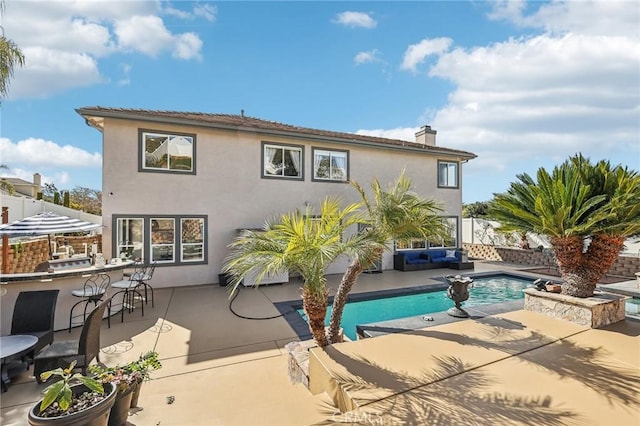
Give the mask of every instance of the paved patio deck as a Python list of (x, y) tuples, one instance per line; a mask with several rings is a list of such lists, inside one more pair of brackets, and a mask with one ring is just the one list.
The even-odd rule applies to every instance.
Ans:
[[(637, 385), (640, 381), (640, 322), (631, 320), (598, 330), (590, 330), (522, 311), (430, 327), (426, 329), (336, 345), (320, 355), (331, 368), (344, 370), (343, 378), (358, 384), (357, 412), (340, 413), (326, 393), (314, 395), (302, 385), (288, 382), (286, 344), (299, 338), (284, 319), (256, 320), (239, 319), (229, 311), (226, 290), (216, 285), (155, 290), (155, 308), (126, 315), (124, 324), (115, 317), (110, 329), (103, 323), (101, 361), (109, 365), (131, 361), (150, 349), (158, 351), (164, 368), (151, 374), (152, 380), (144, 384), (139, 404), (142, 409), (129, 416), (129, 425), (302, 425), (356, 422), (363, 424), (509, 424), (640, 425), (640, 404)], [(26, 425), (27, 411), (39, 398), (44, 385), (38, 385), (29, 371), (17, 378), (1, 396), (1, 425)], [(269, 316), (279, 314), (272, 303), (299, 298), (299, 282), (241, 290), (233, 309), (246, 316)], [(387, 271), (381, 274), (362, 274), (354, 290), (360, 292), (437, 283), (433, 278), (453, 273), (447, 270), (407, 272)], [(477, 262), (475, 272), (515, 270), (512, 266)], [(56, 332), (55, 340), (76, 339), (80, 330)], [(340, 277), (330, 276), (329, 283), (334, 290)], [(168, 396), (174, 396), (174, 403), (168, 404)]]

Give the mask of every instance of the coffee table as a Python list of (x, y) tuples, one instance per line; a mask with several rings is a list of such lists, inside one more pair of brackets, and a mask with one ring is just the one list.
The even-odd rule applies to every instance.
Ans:
[(463, 270), (474, 269), (474, 262), (450, 262), (447, 266), (451, 269)]
[(10, 376), (10, 371), (18, 370), (25, 371), (28, 367), (28, 362), (25, 362), (19, 358), (31, 351), (35, 346), (38, 340), (37, 336), (27, 335), (11, 335), (9, 336), (0, 336), (1, 379), (2, 383), (2, 392), (7, 391), (8, 385), (11, 381)]

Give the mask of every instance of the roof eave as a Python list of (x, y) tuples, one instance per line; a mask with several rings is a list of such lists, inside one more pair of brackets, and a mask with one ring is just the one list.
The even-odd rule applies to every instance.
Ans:
[(372, 147), (393, 150), (427, 153), (440, 156), (453, 157), (468, 161), (478, 156), (470, 152), (446, 149), (440, 149), (436, 146), (418, 144), (406, 141), (406, 144), (396, 144), (330, 136), (315, 135), (301, 132), (267, 129), (256, 127), (239, 126), (231, 124), (205, 122), (186, 118), (146, 115), (124, 111), (98, 111), (88, 108), (79, 108), (75, 111), (85, 118), (86, 124), (102, 132), (104, 131), (104, 118), (111, 118), (140, 121), (140, 120), (164, 124), (197, 126), (202, 127), (251, 133), (258, 133), (264, 135), (284, 137), (322, 142), (330, 142), (342, 145)]

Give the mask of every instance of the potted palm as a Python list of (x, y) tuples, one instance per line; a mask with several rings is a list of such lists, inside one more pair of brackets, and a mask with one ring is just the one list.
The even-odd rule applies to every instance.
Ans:
[(59, 376), (59, 380), (44, 389), (44, 398), (29, 410), (28, 421), (31, 426), (47, 426), (54, 425), (77, 426), (85, 425), (90, 426), (106, 426), (110, 412), (116, 397), (116, 387), (109, 383), (104, 384), (97, 380), (78, 373), (73, 373), (77, 361), (73, 361), (67, 369), (59, 368), (41, 373), (41, 377), (44, 382), (52, 377)]

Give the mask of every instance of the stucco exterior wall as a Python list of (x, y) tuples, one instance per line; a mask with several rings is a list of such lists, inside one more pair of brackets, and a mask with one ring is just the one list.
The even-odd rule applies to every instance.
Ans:
[[(437, 158), (427, 154), (325, 142), (280, 136), (265, 136), (255, 133), (107, 118), (104, 125), (103, 146), (103, 245), (105, 257), (114, 257), (113, 226), (113, 215), (128, 214), (152, 215), (157, 214), (208, 215), (208, 264), (184, 266), (158, 266), (152, 283), (157, 287), (216, 283), (230, 242), (238, 229), (261, 227), (266, 219), (297, 209), (304, 209), (306, 201), (315, 206), (327, 195), (337, 195), (347, 202), (358, 201), (358, 194), (350, 184), (317, 182), (312, 181), (312, 147), (331, 149), (349, 150), (349, 177), (367, 189), (374, 176), (384, 185), (395, 180), (403, 169), (413, 182), (415, 190), (421, 195), (438, 199), (445, 209), (444, 215), (460, 217), (461, 207), (461, 189), (437, 189)], [(157, 131), (191, 133), (196, 135), (195, 152), (196, 175), (168, 173), (139, 172), (138, 133), (139, 128)], [(303, 169), (304, 181), (262, 178), (262, 141), (284, 144), (304, 145)], [(339, 273), (345, 270), (348, 258), (330, 266), (329, 273)], [(392, 253), (386, 253), (383, 262), (383, 269), (392, 269)]]

